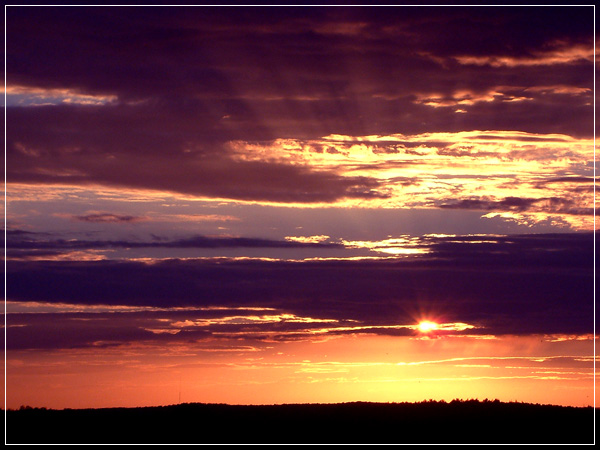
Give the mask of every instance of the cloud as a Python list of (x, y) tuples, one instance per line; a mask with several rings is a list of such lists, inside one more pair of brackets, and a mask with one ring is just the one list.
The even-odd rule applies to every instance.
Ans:
[(330, 236), (324, 235), (315, 235), (313, 236), (287, 236), (284, 238), (288, 241), (294, 242), (309, 243), (318, 243), (326, 241), (330, 238)]
[(594, 52), (593, 48), (588, 45), (583, 45), (569, 46), (567, 45), (544, 51), (539, 51), (532, 55), (524, 57), (504, 56), (458, 56), (455, 58), (460, 64), (487, 65), (494, 67), (501, 67), (506, 66), (510, 67), (533, 66), (549, 66), (557, 64), (568, 64), (577, 63), (583, 61), (593, 61)]
[[(592, 89), (593, 62), (574, 58), (580, 53), (587, 58), (593, 49), (593, 8), (471, 8), (367, 8), (303, 8), (284, 11), (277, 8), (172, 8), (136, 10), (106, 8), (102, 11), (73, 7), (67, 16), (57, 8), (12, 8), (7, 12), (8, 36), (7, 70), (13, 83), (22, 89), (72, 92), (97, 98), (116, 96), (121, 105), (146, 105), (149, 119), (156, 108), (165, 107), (175, 114), (179, 108), (193, 113), (181, 122), (213, 129), (209, 136), (242, 128), (249, 134), (241, 138), (316, 137), (332, 133), (365, 134), (415, 133), (457, 124), (469, 128), (473, 117), (458, 119), (447, 113), (432, 114), (431, 108), (413, 104), (414, 97), (433, 92), (448, 97), (467, 83), (473, 92), (490, 92), (498, 86), (564, 86), (566, 90)], [(457, 58), (470, 58), (474, 61), (529, 61), (562, 62), (551, 71), (532, 65), (494, 67), (487, 65), (460, 66)], [(523, 124), (542, 126), (545, 120), (510, 109), (518, 114), (503, 114), (503, 120), (512, 124), (512, 129), (522, 129)], [(564, 114), (562, 122), (577, 128), (577, 122)], [(47, 32), (43, 43), (36, 37), (41, 25)], [(506, 111), (507, 104), (494, 104), (496, 113)], [(582, 116), (573, 105), (565, 105), (573, 115)], [(493, 122), (485, 116), (485, 126), (480, 129), (489, 129)], [(549, 115), (560, 110), (555, 105)]]
[(117, 100), (116, 96), (112, 95), (110, 96), (90, 95), (82, 94), (66, 89), (45, 89), (33, 87), (17, 86), (11, 85), (6, 88), (7, 106), (40, 106), (65, 103), (71, 104), (92, 105), (97, 105), (106, 104)]
[(588, 267), (594, 253), (593, 238), (593, 233), (584, 232), (580, 233), (528, 234), (503, 236), (493, 235), (447, 236), (432, 235), (423, 237), (423, 246), (427, 242), (433, 255), (444, 260), (452, 261), (459, 260), (464, 263), (500, 264), (504, 262), (525, 267), (529, 264), (543, 264), (548, 267), (562, 267), (566, 268), (570, 266), (583, 268)]
[[(378, 208), (433, 208), (476, 211), (475, 199), (484, 212), (519, 213), (523, 222), (558, 221), (573, 229), (593, 229), (590, 186), (541, 182), (566, 176), (590, 176), (593, 157), (593, 62), (588, 58), (593, 47), (593, 7), (448, 7), (415, 8), (398, 6), (386, 8), (244, 8), (192, 7), (94, 8), (12, 7), (7, 10), (7, 93), (14, 101), (7, 109), (7, 177), (9, 183), (45, 187), (34, 196), (49, 195), (47, 187), (136, 190), (150, 196), (162, 193), (187, 198), (315, 207), (326, 205)], [(125, 215), (119, 217), (79, 218), (127, 223)], [(521, 198), (522, 205), (509, 205), (511, 198)]]
[[(170, 114), (163, 120), (156, 117), (159, 123), (144, 122), (147, 113), (142, 110), (125, 108), (116, 115), (114, 110), (77, 111), (70, 106), (55, 112), (54, 107), (47, 110), (24, 111), (11, 115), (8, 175), (12, 182), (83, 185), (92, 184), (163, 191), (202, 197), (289, 203), (307, 203), (330, 202), (346, 198), (360, 199), (385, 198), (387, 194), (376, 179), (356, 176), (341, 176), (331, 169), (322, 169), (265, 161), (242, 161), (233, 157), (223, 144), (206, 141), (204, 136), (211, 134), (210, 126), (203, 131), (203, 125), (188, 125), (182, 126), (180, 118)], [(29, 129), (31, 123), (39, 124), (35, 131)], [(66, 127), (73, 130), (68, 133), (59, 132)], [(19, 124), (21, 117), (32, 122)], [(207, 123), (203, 118), (198, 117), (198, 124)], [(74, 129), (69, 123), (79, 123)], [(185, 139), (190, 133), (194, 137)]]
[(564, 182), (573, 183), (591, 183), (595, 182), (595, 179), (590, 177), (581, 177), (572, 176), (568, 177), (562, 177), (545, 180), (544, 183), (560, 183)]
[(146, 220), (145, 217), (126, 215), (121, 215), (109, 213), (91, 213), (89, 214), (76, 216), (72, 216), (73, 219), (84, 222), (99, 223), (131, 223)]
[(466, 199), (439, 204), (439, 208), (460, 209), (473, 209), (485, 211), (508, 211), (523, 212), (527, 211), (544, 212), (551, 214), (594, 215), (594, 208), (585, 208), (581, 207), (580, 203), (568, 198), (553, 197), (547, 198), (529, 198), (507, 197), (501, 200), (491, 200), (486, 198), (474, 199)]
[[(411, 335), (411, 328), (422, 318), (434, 319), (439, 323), (461, 323), (475, 327), (451, 332), (460, 334), (489, 335), (514, 334), (590, 334), (593, 326), (593, 233), (483, 237), (479, 236), (430, 236), (422, 238), (431, 248), (426, 255), (411, 259), (348, 261), (315, 261), (293, 262), (245, 260), (168, 260), (149, 263), (128, 261), (10, 261), (7, 268), (7, 299), (11, 301), (169, 308), (179, 307), (209, 309), (213, 319), (207, 322), (186, 310), (157, 312), (154, 317), (169, 320), (135, 325), (147, 329), (180, 329), (178, 333), (162, 333), (160, 339), (194, 337), (196, 332), (205, 337), (218, 330), (221, 336), (237, 336), (258, 339), (307, 339), (316, 333), (365, 333)], [(213, 308), (272, 308), (269, 312), (238, 314)], [(189, 321), (189, 326), (176, 327), (166, 324)], [(144, 336), (155, 338), (157, 334), (150, 331)]]
[[(467, 198), (466, 182), (431, 182), (431, 175), (446, 176), (439, 171), (466, 170), (470, 159), (501, 164), (501, 173), (558, 177), (557, 172), (586, 158), (593, 134), (593, 61), (589, 60), (593, 31), (593, 9), (567, 7), (413, 8), (400, 6), (387, 8), (221, 8), (217, 7), (121, 8), (36, 8), (12, 7), (7, 10), (7, 94), (23, 97), (7, 108), (7, 178), (12, 183), (72, 186), (105, 186), (161, 192), (206, 199), (315, 206), (325, 204), (377, 207), (435, 207), (431, 193), (446, 189), (447, 197)], [(525, 165), (523, 161), (540, 161), (538, 168)], [(517, 196), (508, 192), (495, 198)], [(424, 168), (415, 174), (415, 164)], [(560, 197), (553, 192), (544, 198)]]
[(68, 239), (48, 239), (48, 234), (42, 233), (25, 232), (21, 230), (8, 230), (7, 250), (9, 255), (24, 256), (28, 254), (37, 257), (44, 255), (53, 255), (61, 251), (69, 253), (75, 250), (105, 250), (117, 248), (178, 248), (182, 249), (189, 248), (343, 248), (342, 244), (331, 242), (325, 242), (326, 239), (311, 240), (297, 239), (278, 240), (242, 237), (222, 236), (197, 236), (172, 240), (160, 239), (155, 239), (151, 241), (129, 240), (90, 240)]
[(416, 94), (415, 103), (437, 108), (455, 108), (454, 112), (458, 111), (457, 107), (460, 107), (462, 112), (467, 112), (470, 106), (483, 103), (493, 103), (497, 105), (518, 102), (533, 102), (539, 105), (550, 105), (567, 104), (572, 106), (576, 104), (580, 106), (591, 105), (592, 89), (586, 87), (568, 86), (547, 86), (541, 85), (532, 87), (516, 86), (496, 86), (481, 90), (473, 90), (466, 87), (452, 92), (439, 93), (433, 92), (420, 92)]
[[(247, 79), (254, 82), (253, 76), (262, 72), (275, 78), (275, 73), (301, 72), (307, 74), (315, 65), (328, 75), (335, 73), (327, 58), (361, 48), (368, 50), (372, 58), (399, 57), (415, 51), (430, 53), (439, 57), (462, 56), (486, 56), (523, 58), (549, 51), (549, 42), (558, 49), (590, 42), (593, 35), (593, 8), (522, 8), (459, 8), (345, 8), (337, 11), (325, 8), (297, 8), (284, 10), (277, 8), (153, 8), (135, 9), (119, 8), (89, 9), (73, 8), (66, 14), (60, 8), (25, 8), (11, 7), (7, 17), (9, 35), (14, 36), (9, 47), (8, 67), (22, 80), (43, 79), (50, 87), (57, 79), (96, 90), (121, 90), (133, 95), (158, 89), (165, 90), (167, 83), (180, 81), (169, 86), (177, 91), (234, 92), (229, 74), (240, 68), (250, 68)], [(48, 32), (44, 43), (33, 39), (42, 24)], [(20, 57), (23, 50), (30, 49), (34, 42), (35, 53), (27, 59)], [(282, 63), (296, 60), (297, 64), (282, 71)], [(273, 73), (265, 70), (268, 65), (274, 66)], [(286, 48), (286, 52), (276, 53), (278, 47)], [(409, 50), (403, 52), (400, 42)], [(180, 72), (185, 61), (186, 72)], [(73, 53), (81, 57), (72, 59)], [(33, 55), (37, 64), (31, 63)]]
[[(593, 159), (593, 141), (556, 133), (540, 134), (518, 131), (482, 130), (436, 133), (357, 136), (333, 134), (317, 139), (281, 139), (254, 141), (233, 140), (206, 148), (195, 147), (188, 143), (171, 153), (162, 154), (160, 148), (149, 147), (145, 154), (134, 146), (120, 148), (116, 142), (109, 152), (104, 143), (90, 143), (88, 148), (54, 145), (51, 138), (37, 138), (23, 129), (22, 137), (30, 144), (9, 145), (8, 177), (16, 183), (95, 186), (99, 184), (117, 189), (134, 189), (196, 199), (231, 200), (253, 203), (320, 207), (326, 205), (389, 208), (431, 208), (515, 212), (528, 215), (523, 220), (534, 222), (548, 220), (550, 214), (572, 229), (593, 229), (593, 195), (589, 186), (565, 180), (591, 179), (589, 162)], [(90, 129), (80, 138), (87, 140), (97, 132)], [(180, 139), (179, 133), (172, 129), (174, 140)]]

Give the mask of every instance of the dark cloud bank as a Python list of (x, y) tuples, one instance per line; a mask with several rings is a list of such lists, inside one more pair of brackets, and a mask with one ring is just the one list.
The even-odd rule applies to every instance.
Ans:
[(485, 211), (513, 211), (517, 212), (538, 211), (542, 211), (557, 214), (586, 215), (593, 215), (597, 212), (591, 207), (587, 208), (580, 206), (578, 202), (568, 198), (556, 197), (536, 198), (507, 197), (502, 200), (497, 201), (493, 201), (486, 199), (468, 199), (440, 204), (439, 207), (449, 209), (471, 209)]
[[(236, 161), (226, 143), (236, 140), (258, 143), (280, 138), (316, 139), (333, 134), (355, 136), (486, 130), (515, 130), (533, 133), (562, 133), (576, 137), (593, 136), (592, 109), (593, 63), (581, 56), (560, 62), (543, 61), (543, 55), (593, 47), (593, 9), (584, 7), (487, 7), (284, 8), (249, 8), (7, 7), (7, 85), (60, 90), (89, 95), (112, 96), (105, 105), (63, 104), (30, 107), (11, 103), (7, 110), (7, 175), (9, 182), (91, 184), (162, 190), (218, 198), (283, 202), (330, 202), (346, 198), (386, 197), (386, 192), (378, 180), (366, 177), (342, 177), (336, 172), (274, 162)], [(490, 101), (436, 108), (424, 104), (419, 98), (477, 98), (499, 90), (503, 92)], [(525, 61), (538, 58), (541, 63), (517, 66), (459, 62), (466, 57)], [(455, 114), (458, 106), (468, 114)]]
[(155, 241), (114, 240), (47, 239), (53, 235), (46, 233), (29, 232), (22, 230), (7, 230), (7, 249), (9, 256), (12, 251), (45, 250), (60, 250), (65, 251), (83, 249), (136, 248), (343, 248), (343, 245), (330, 242), (302, 242), (286, 240), (279, 240), (256, 238), (217, 236), (196, 236), (173, 240), (166, 240), (156, 237)]
[[(274, 307), (273, 314), (290, 313), (297, 316), (337, 320), (334, 326), (359, 325), (376, 327), (362, 332), (405, 335), (412, 334), (410, 330), (376, 328), (387, 325), (412, 324), (424, 315), (446, 322), (464, 322), (481, 328), (467, 332), (479, 334), (588, 334), (593, 332), (594, 316), (593, 233), (529, 235), (488, 238), (481, 243), (481, 237), (429, 238), (432, 251), (428, 256), (407, 260), (286, 262), (278, 261), (169, 260), (151, 263), (116, 261), (98, 261), (92, 262), (10, 261), (8, 267), (7, 298), (12, 301), (66, 303), (85, 305), (117, 305), (170, 307)], [(177, 320), (198, 318), (207, 312), (158, 312), (94, 315), (103, 320), (99, 327), (88, 324), (79, 336), (77, 331), (82, 325), (60, 314), (52, 321), (33, 315), (9, 314), (9, 323), (24, 323), (32, 326), (9, 328), (8, 343), (11, 348), (27, 346), (89, 345), (103, 335), (105, 340), (150, 339), (199, 339), (209, 336), (214, 328), (189, 328), (174, 337), (169, 335), (156, 336), (135, 321), (152, 314)], [(323, 323), (302, 325), (283, 321), (275, 324), (231, 324), (220, 331), (252, 330), (256, 336), (273, 331), (292, 333), (300, 328), (323, 327)]]

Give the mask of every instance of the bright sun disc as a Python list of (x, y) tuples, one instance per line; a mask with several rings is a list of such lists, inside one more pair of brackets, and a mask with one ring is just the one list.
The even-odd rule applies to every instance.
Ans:
[(419, 331), (426, 333), (437, 329), (438, 328), (438, 324), (429, 321), (419, 322), (418, 327)]

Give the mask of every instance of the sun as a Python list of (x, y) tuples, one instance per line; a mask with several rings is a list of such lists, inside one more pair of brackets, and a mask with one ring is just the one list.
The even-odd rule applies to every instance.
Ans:
[(428, 321), (423, 321), (418, 324), (418, 328), (420, 332), (425, 333), (427, 333), (438, 329), (438, 324), (434, 322)]

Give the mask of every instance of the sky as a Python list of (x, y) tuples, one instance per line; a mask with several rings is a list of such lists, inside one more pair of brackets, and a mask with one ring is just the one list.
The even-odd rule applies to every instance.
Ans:
[(8, 6), (5, 10), (6, 53), (5, 88), (5, 325), (6, 407), (74, 408), (165, 405), (186, 402), (245, 404), (318, 403), (361, 401), (395, 402), (471, 398), (579, 406), (595, 405), (595, 241), (594, 6), (368, 6), (92, 7)]

